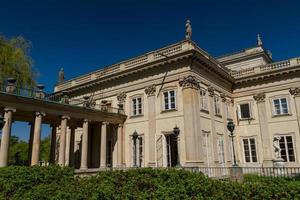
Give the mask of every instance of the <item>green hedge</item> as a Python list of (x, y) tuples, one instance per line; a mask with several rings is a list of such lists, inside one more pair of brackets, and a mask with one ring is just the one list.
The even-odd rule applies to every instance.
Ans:
[(256, 176), (249, 176), (245, 177), (245, 182), (241, 184), (229, 181), (224, 181), (212, 180), (201, 174), (192, 173), (187, 171), (174, 169), (168, 170), (142, 169), (123, 171), (108, 171), (99, 173), (96, 177), (74, 178), (74, 171), (69, 168), (62, 168), (55, 166), (49, 167), (9, 167), (0, 169), (0, 199), (20, 199), (24, 200), (29, 199), (60, 199), (70, 199), (74, 200), (79, 199), (175, 199), (300, 199), (300, 182), (294, 180), (275, 178), (259, 178)]

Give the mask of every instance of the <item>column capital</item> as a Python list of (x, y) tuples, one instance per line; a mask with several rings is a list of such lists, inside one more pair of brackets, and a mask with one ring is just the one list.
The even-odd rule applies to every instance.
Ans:
[(69, 120), (70, 118), (70, 117), (66, 115), (61, 115), (63, 116), (60, 116), (61, 121), (62, 120), (66, 119)]
[(118, 124), (118, 128), (123, 128), (124, 126), (124, 124)]
[(291, 88), (289, 91), (291, 95), (294, 95), (294, 97), (300, 97), (300, 88), (298, 87), (294, 87), (296, 88)]
[(88, 123), (92, 120), (87, 119), (82, 119), (83, 123)]
[(210, 97), (213, 97), (215, 93), (213, 92), (215, 92), (215, 88), (212, 86), (208, 86), (207, 90), (209, 94)]
[(103, 123), (102, 121), (102, 125), (109, 125), (109, 122), (104, 121)]
[(127, 96), (125, 92), (122, 92), (117, 95), (117, 99), (119, 103), (124, 103), (126, 99)]
[(46, 114), (43, 112), (38, 111), (36, 112), (35, 113), (36, 118), (37, 117), (40, 116), (44, 117)]
[(196, 89), (196, 90), (200, 89), (199, 83), (198, 82), (195, 78), (194, 76), (190, 75), (187, 76), (179, 80), (179, 84), (183, 89), (188, 88)]
[(16, 109), (11, 107), (5, 107), (4, 110), (6, 112), (11, 111), (12, 112), (16, 112)]
[(156, 90), (156, 86), (154, 85), (150, 85), (152, 86), (149, 86), (145, 88), (145, 92), (148, 97), (151, 96), (155, 96)]
[(222, 102), (226, 102), (226, 96), (227, 98), (226, 94), (222, 93), (220, 95)]
[(265, 102), (266, 95), (264, 94), (266, 93), (260, 93), (253, 96), (253, 97), (256, 102), (257, 100), (257, 103), (264, 102)]

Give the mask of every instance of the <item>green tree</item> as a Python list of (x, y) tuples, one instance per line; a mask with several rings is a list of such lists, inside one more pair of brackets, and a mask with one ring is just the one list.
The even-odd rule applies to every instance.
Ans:
[(25, 141), (19, 140), (19, 137), (13, 135), (10, 140), (9, 157), (9, 163), (11, 164), (15, 164), (16, 162), (16, 155), (19, 151), (19, 158), (21, 162), (25, 164), (28, 158), (28, 143)]
[(8, 39), (3, 36), (0, 36), (0, 83), (2, 83), (9, 77), (13, 77), (17, 79), (17, 85), (20, 86), (31, 87), (35, 85), (35, 79), (37, 74), (33, 67), (33, 62), (29, 54), (31, 46), (31, 43), (22, 37), (21, 36), (15, 37)]
[(40, 160), (44, 161), (49, 162), (50, 153), (51, 143), (51, 137), (50, 135), (48, 136), (41, 141), (41, 147), (40, 156)]

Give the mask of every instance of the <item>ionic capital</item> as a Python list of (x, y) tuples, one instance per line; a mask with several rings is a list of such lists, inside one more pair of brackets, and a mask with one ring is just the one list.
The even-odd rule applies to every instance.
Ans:
[(124, 124), (118, 124), (118, 128), (123, 128), (124, 126)]
[(39, 112), (35, 112), (35, 116), (37, 117), (42, 116), (40, 117), (44, 117), (46, 114), (43, 112), (37, 111)]
[(264, 94), (266, 93), (260, 93), (253, 96), (253, 97), (256, 102), (257, 100), (257, 103), (261, 102), (265, 102), (266, 95)]
[(4, 110), (4, 112), (10, 112), (8, 111), (12, 112), (16, 112), (16, 109), (11, 107), (5, 107)]
[(150, 85), (152, 86), (149, 86), (145, 88), (145, 92), (147, 96), (154, 96), (156, 92), (156, 86), (154, 85)]
[(291, 95), (294, 95), (294, 97), (300, 97), (300, 88), (298, 87), (294, 87), (296, 88), (291, 88), (289, 91)]
[(179, 80), (179, 84), (182, 88), (183, 86), (183, 89), (187, 88), (198, 89), (196, 90), (200, 89), (199, 83), (197, 81), (194, 76), (190, 75), (186, 76), (188, 77), (184, 77), (184, 78)]
[(104, 121), (103, 123), (102, 121), (102, 125), (106, 125), (104, 126), (109, 125), (109, 122)]
[(207, 89), (208, 92), (210, 97), (213, 97), (215, 93), (213, 92), (215, 92), (215, 88), (211, 86), (210, 85)]
[(83, 123), (89, 123), (91, 120), (84, 118), (86, 119), (82, 119)]
[(125, 92), (122, 92), (117, 95), (117, 99), (119, 103), (124, 103), (126, 99), (127, 96)]
[(64, 115), (60, 116), (61, 121), (62, 120), (66, 120), (64, 119), (70, 120), (70, 117), (66, 115)]

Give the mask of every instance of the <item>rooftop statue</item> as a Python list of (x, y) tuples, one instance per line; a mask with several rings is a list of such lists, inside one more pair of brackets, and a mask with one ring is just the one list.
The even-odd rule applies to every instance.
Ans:
[(62, 67), (59, 72), (58, 83), (60, 83), (64, 81), (65, 80), (64, 71)]
[(190, 40), (192, 35), (192, 29), (191, 25), (190, 20), (187, 20), (186, 23), (185, 28), (186, 26), (186, 33), (185, 38), (188, 40)]
[(259, 34), (257, 34), (257, 44), (258, 46), (262, 46), (263, 45), (262, 40)]

